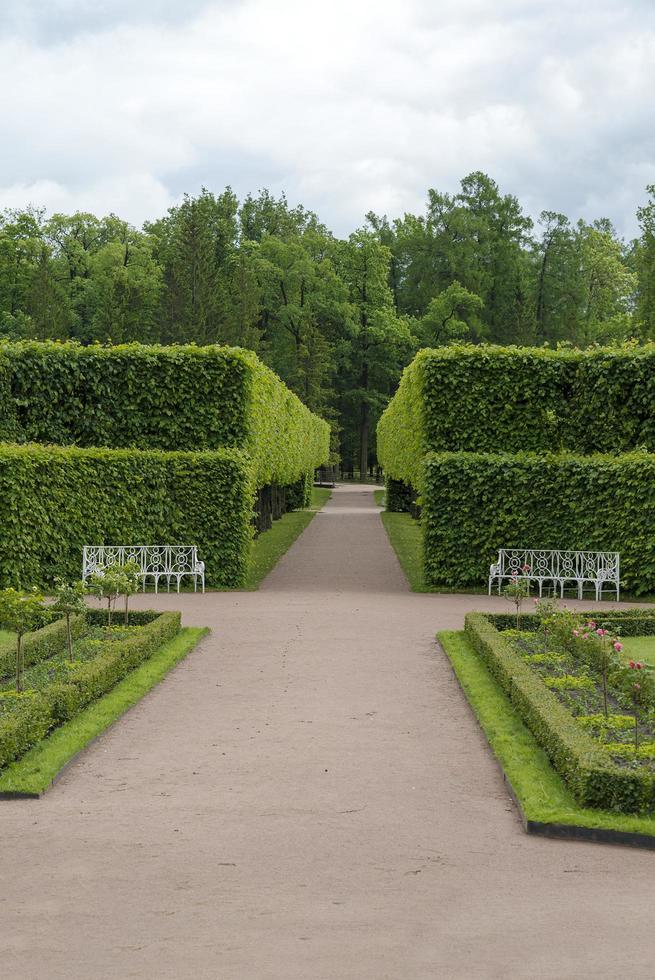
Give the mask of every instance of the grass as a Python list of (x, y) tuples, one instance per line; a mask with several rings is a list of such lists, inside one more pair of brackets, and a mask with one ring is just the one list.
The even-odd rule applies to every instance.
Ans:
[[(412, 518), (410, 514), (383, 511), (381, 515), (385, 529), (413, 592), (452, 594), (487, 594), (487, 585), (471, 585), (463, 588), (444, 585), (431, 586), (425, 583), (422, 556), (422, 537), (420, 523)], [(634, 596), (626, 591), (622, 591), (621, 599), (627, 601), (635, 601), (646, 604), (655, 602), (655, 595)], [(376, 504), (384, 507), (384, 490), (375, 491)], [(655, 664), (655, 645), (651, 655)], [(642, 654), (641, 659), (646, 659)]]
[(627, 637), (622, 639), (624, 659), (629, 660), (641, 661), (651, 666), (655, 667), (655, 636), (641, 636), (639, 637)]
[(291, 512), (274, 522), (272, 528), (261, 534), (253, 541), (250, 566), (244, 588), (248, 591), (255, 591), (261, 582), (291, 546), (331, 496), (331, 490), (327, 488), (313, 488), (311, 505), (309, 509)]
[(501, 689), (470, 645), (464, 632), (439, 632), (438, 638), (453, 667), (460, 684), (479, 722), (519, 801), (527, 820), (538, 822), (642, 834), (655, 836), (655, 816), (628, 815), (588, 809), (579, 806), (551, 765), (545, 753), (522, 721)]
[(8, 766), (0, 775), (0, 796), (39, 796), (50, 786), (60, 771), (70, 760), (142, 698), (182, 659), (193, 649), (202, 637), (208, 633), (207, 629), (185, 628), (115, 686), (111, 691), (90, 705), (70, 721), (57, 729), (36, 745), (20, 759)]

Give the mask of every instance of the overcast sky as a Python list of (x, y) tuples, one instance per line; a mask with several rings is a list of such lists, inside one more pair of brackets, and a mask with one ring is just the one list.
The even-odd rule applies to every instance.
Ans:
[(461, 177), (475, 169), (486, 171), (534, 217), (544, 208), (562, 211), (574, 219), (609, 216), (626, 237), (636, 232), (635, 209), (646, 200), (645, 185), (655, 182), (655, 0), (329, 0), (4, 0), (0, 0), (0, 208), (42, 204), (49, 210), (115, 212), (137, 224), (164, 213), (185, 191), (195, 193), (204, 185), (217, 192), (230, 183), (240, 196), (264, 186), (312, 209), (340, 235), (355, 229), (370, 209), (393, 216), (422, 210), (428, 186), (454, 192)]

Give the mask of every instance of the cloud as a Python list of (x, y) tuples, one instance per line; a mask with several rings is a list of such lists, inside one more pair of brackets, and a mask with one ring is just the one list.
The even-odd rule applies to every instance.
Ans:
[(574, 11), (562, 0), (500, 0), (492, 5), (481, 0), (407, 0), (402, 6), (390, 0), (336, 0), (321, 6), (296, 0), (227, 0), (186, 4), (147, 0), (139, 4), (66, 1), (9, 2), (3, 6), (0, 40), (0, 84), (7, 97), (0, 123), (0, 206), (41, 203), (49, 208), (117, 211), (134, 222), (159, 215), (186, 190), (195, 193), (202, 184), (217, 190), (229, 183), (241, 194), (265, 185), (309, 206), (342, 235), (358, 226), (369, 209), (396, 215), (422, 209), (428, 186), (453, 191), (467, 172), (484, 169), (535, 216), (544, 207), (587, 219), (607, 214), (627, 236), (635, 233), (635, 208), (645, 200), (644, 184), (655, 181), (655, 13), (651, 3), (580, 0)]

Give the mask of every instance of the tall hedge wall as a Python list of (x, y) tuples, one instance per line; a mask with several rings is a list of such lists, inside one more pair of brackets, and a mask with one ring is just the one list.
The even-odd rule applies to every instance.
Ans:
[(570, 450), (581, 454), (626, 452), (640, 447), (655, 451), (655, 344), (643, 346), (579, 351), (464, 345), (421, 351), (406, 370), (397, 393), (378, 424), (378, 456), (389, 477), (420, 486), (422, 456), (429, 451), (517, 452)]
[(194, 543), (206, 563), (208, 585), (237, 585), (243, 582), (249, 555), (253, 490), (252, 466), (247, 455), (236, 449), (196, 452), (88, 449), (0, 444), (0, 586), (50, 585), (57, 576), (72, 580), (80, 577), (82, 545), (100, 543)]
[(329, 451), (329, 430), (327, 424), (309, 411), (272, 371), (265, 367), (252, 352), (234, 348), (181, 346), (160, 347), (135, 344), (107, 347), (51, 342), (19, 342), (0, 345), (0, 441), (48, 443), (94, 447), (176, 450), (202, 450), (236, 446), (252, 456), (256, 485), (291, 483), (327, 459)]
[(563, 454), (481, 454), (462, 452), (427, 454), (422, 483), (425, 575), (428, 583), (462, 587), (487, 581), (489, 566), (500, 547), (523, 547), (618, 551), (621, 555), (621, 580), (635, 594), (655, 592), (655, 456), (641, 451), (618, 456), (594, 455), (586, 457)]

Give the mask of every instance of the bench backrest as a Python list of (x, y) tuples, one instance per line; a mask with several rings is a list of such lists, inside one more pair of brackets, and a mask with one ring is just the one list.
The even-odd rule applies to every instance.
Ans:
[(531, 549), (500, 549), (498, 560), (500, 574), (506, 576), (514, 574), (521, 575), (524, 566), (529, 566), (529, 574), (534, 577), (548, 579), (552, 578), (589, 579), (618, 579), (620, 558), (619, 553), (602, 552), (574, 551), (570, 550), (558, 551)]
[(173, 574), (181, 574), (195, 571), (198, 564), (197, 546), (187, 545), (127, 545), (123, 546), (100, 545), (96, 546), (83, 546), (83, 579), (93, 574), (101, 567), (121, 566), (130, 561), (138, 565), (142, 575)]

